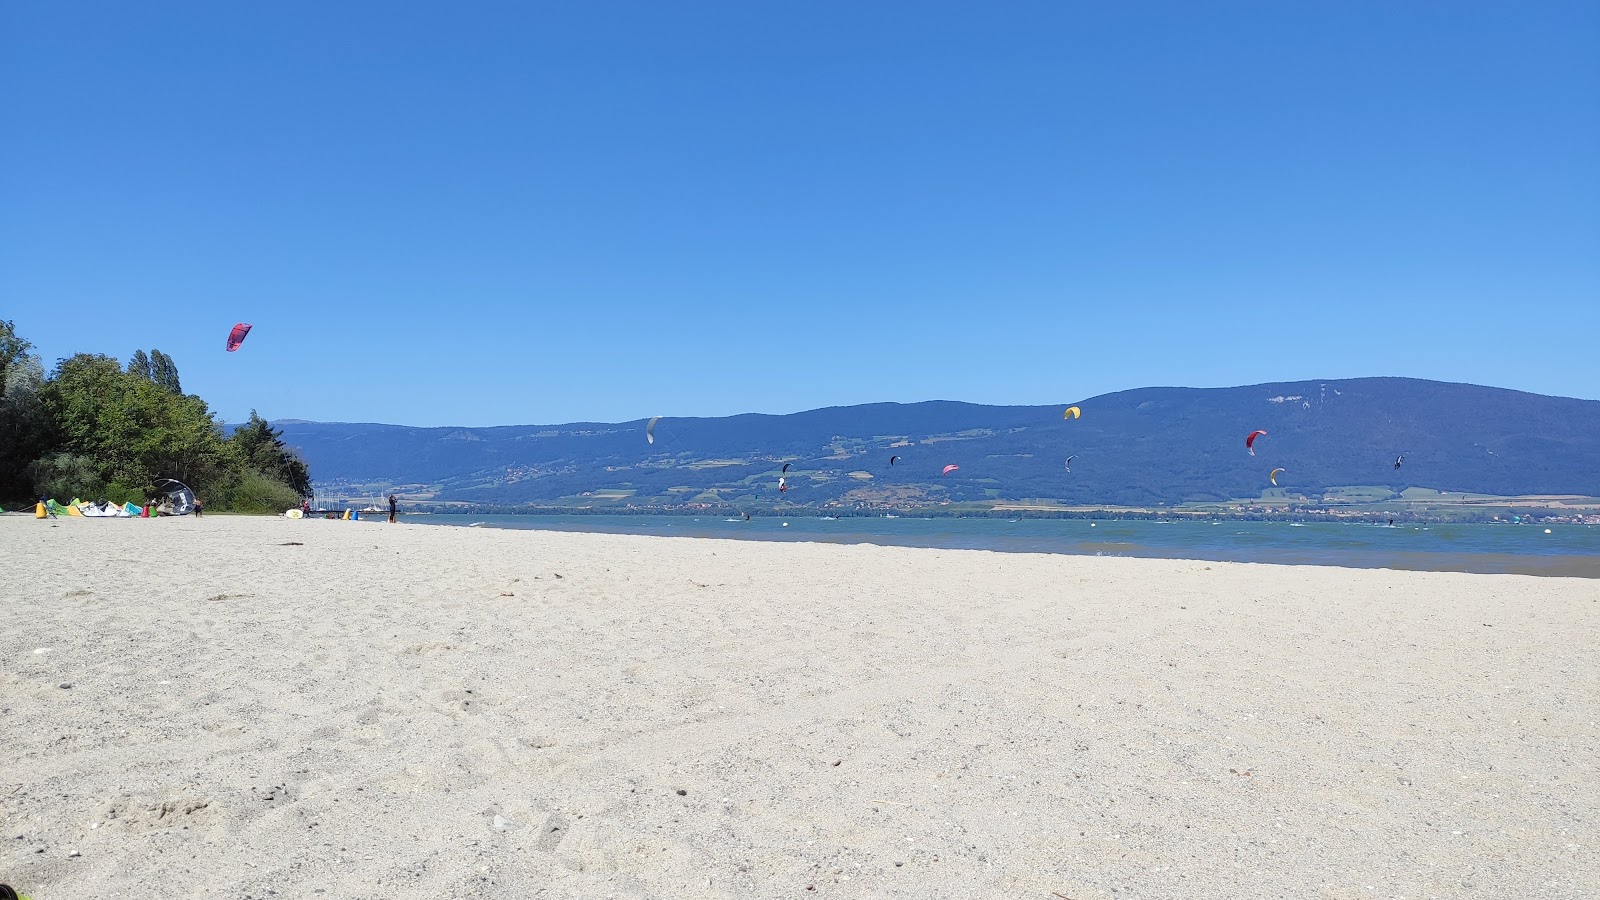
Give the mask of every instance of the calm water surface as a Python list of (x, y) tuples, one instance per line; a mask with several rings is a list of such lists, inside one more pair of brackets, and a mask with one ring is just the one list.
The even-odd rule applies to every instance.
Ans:
[(442, 525), (735, 539), (853, 543), (919, 547), (1187, 559), (1487, 573), (1513, 573), (1600, 578), (1600, 527), (1580, 525), (1523, 525), (1449, 524), (1388, 526), (1344, 523), (1215, 522), (1124, 520), (897, 518), (757, 517), (748, 522), (715, 517), (581, 515), (434, 515), (411, 517), (410, 522)]

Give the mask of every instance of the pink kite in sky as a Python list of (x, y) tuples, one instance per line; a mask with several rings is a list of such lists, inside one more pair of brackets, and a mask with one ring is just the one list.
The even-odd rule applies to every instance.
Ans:
[(232, 329), (226, 343), (226, 351), (233, 352), (239, 348), (250, 331), (253, 325), (247, 323), (238, 323)]

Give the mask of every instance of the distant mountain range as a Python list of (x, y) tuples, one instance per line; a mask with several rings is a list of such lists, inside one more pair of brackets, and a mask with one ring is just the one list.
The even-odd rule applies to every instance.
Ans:
[[(793, 414), (661, 419), (654, 444), (646, 443), (645, 421), (459, 428), (280, 421), (286, 440), (304, 454), (318, 483), (369, 491), (404, 490), (409, 496), (497, 505), (674, 507), (692, 504), (910, 508), (935, 504), (1043, 499), (1068, 504), (1141, 506), (1279, 495), (1317, 500), (1346, 486), (1376, 486), (1397, 492), (1412, 486), (1500, 495), (1555, 494), (1600, 495), (1600, 401), (1552, 397), (1488, 387), (1399, 378), (1364, 378), (1211, 389), (1142, 388), (1048, 406), (991, 406), (941, 401), (826, 408)], [(1250, 456), (1244, 438), (1254, 429), (1267, 430)], [(1285, 469), (1274, 492), (1267, 477), (1278, 466)], [(787, 493), (777, 491), (781, 468), (787, 461)], [(1063, 419), (1068, 404), (1081, 407), (1081, 419)]]

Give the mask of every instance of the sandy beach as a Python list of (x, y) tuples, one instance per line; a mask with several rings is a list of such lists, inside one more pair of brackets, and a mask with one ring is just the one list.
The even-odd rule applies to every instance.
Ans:
[(460, 897), (1371, 898), (1600, 896), (1600, 582), (1587, 580), (645, 537), (250, 518), (47, 522), (5, 515), (0, 531), (0, 879), (39, 900), (70, 898)]

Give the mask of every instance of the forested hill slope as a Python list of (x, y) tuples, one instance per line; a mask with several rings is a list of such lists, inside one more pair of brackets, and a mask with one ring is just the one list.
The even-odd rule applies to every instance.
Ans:
[[(678, 504), (691, 501), (776, 502), (780, 463), (791, 462), (786, 503), (914, 504), (952, 500), (1046, 498), (1069, 502), (1131, 505), (1260, 496), (1272, 468), (1284, 467), (1279, 485), (1305, 496), (1346, 485), (1416, 486), (1504, 495), (1563, 493), (1600, 495), (1600, 402), (1538, 395), (1496, 388), (1398, 378), (1363, 378), (1210, 389), (1144, 388), (1038, 407), (1004, 407), (940, 401), (836, 407), (791, 414), (662, 419), (653, 445), (645, 441), (645, 421), (480, 428), (422, 428), (364, 424), (281, 422), (286, 441), (301, 450), (321, 482), (410, 486), (449, 499), (495, 503)], [(1243, 439), (1253, 429), (1266, 429), (1252, 458)], [(1067, 421), (1062, 412), (1069, 403), (1081, 407), (1081, 419)], [(941, 477), (944, 465), (961, 469)]]

